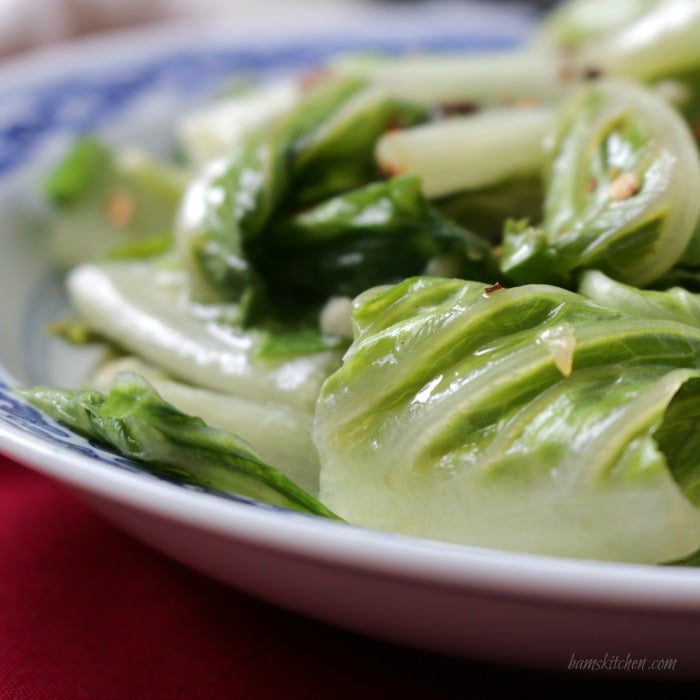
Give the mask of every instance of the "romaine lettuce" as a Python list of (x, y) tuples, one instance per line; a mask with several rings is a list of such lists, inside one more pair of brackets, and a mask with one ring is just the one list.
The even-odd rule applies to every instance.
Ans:
[(583, 274), (579, 288), (580, 293), (609, 308), (652, 321), (659, 320), (671, 320), (700, 328), (700, 294), (693, 293), (682, 287), (672, 287), (664, 291), (644, 290), (617, 282), (599, 271), (591, 270)]
[(664, 562), (686, 556), (700, 547), (699, 452), (676, 447), (696, 432), (700, 401), (700, 328), (673, 321), (642, 319), (604, 307), (578, 294), (542, 284), (504, 289), (466, 281), (419, 277), (388, 288), (369, 290), (355, 301), (356, 338), (339, 369), (324, 383), (317, 407), (313, 434), (321, 459), (320, 500), (350, 522), (364, 526), (459, 543), (574, 557), (643, 562)]
[(71, 390), (48, 387), (37, 387), (19, 392), (22, 396), (54, 418), (82, 434), (114, 448), (124, 455), (137, 460), (149, 471), (163, 478), (198, 487), (210, 491), (253, 498), (263, 502), (329, 518), (337, 517), (314, 498), (276, 469), (264, 463), (252, 447), (233, 434), (207, 426), (201, 419), (183, 413), (165, 401), (143, 377), (126, 372), (119, 375), (107, 396), (95, 390)]
[(693, 138), (686, 124), (675, 110), (650, 90), (637, 84), (615, 81), (601, 81), (574, 92), (561, 106), (557, 127), (549, 141), (546, 174), (547, 189), (542, 226), (512, 225), (505, 232), (501, 266), (504, 275), (517, 282), (549, 282), (574, 287), (576, 275), (583, 269), (596, 268), (623, 282), (637, 286), (648, 286), (683, 260), (686, 250), (693, 250), (700, 210), (700, 162)]
[(267, 232), (275, 216), (290, 213), (326, 198), (366, 184), (379, 174), (373, 156), (375, 140), (394, 124), (411, 124), (426, 117), (425, 111), (399, 101), (373, 87), (367, 88), (362, 80), (348, 80), (317, 86), (289, 112), (265, 127), (250, 133), (228, 154), (207, 164), (202, 173), (189, 187), (181, 203), (176, 230), (177, 250), (190, 275), (192, 296), (203, 302), (230, 301), (240, 303), (248, 319), (258, 317), (266, 295), (266, 286), (255, 265), (255, 247), (270, 249)]

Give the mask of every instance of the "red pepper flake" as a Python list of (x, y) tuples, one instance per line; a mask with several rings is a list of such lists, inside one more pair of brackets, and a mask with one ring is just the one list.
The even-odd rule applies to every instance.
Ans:
[(592, 193), (595, 192), (598, 186), (597, 180), (592, 177), (588, 179), (587, 185), (587, 189), (588, 193)]
[(397, 113), (390, 116), (386, 124), (385, 131), (389, 133), (401, 130), (406, 126), (405, 123), (400, 114)]
[(390, 179), (399, 176), (405, 172), (405, 169), (398, 163), (394, 161), (387, 161), (380, 164), (380, 175), (385, 178)]
[(572, 64), (568, 61), (562, 63), (559, 68), (558, 73), (558, 78), (560, 82), (566, 84), (571, 83), (575, 80), (576, 76), (576, 72)]
[(496, 282), (494, 285), (484, 288), (484, 295), (489, 295), (497, 291), (504, 289), (504, 287), (499, 283), (501, 282)]
[(104, 208), (106, 217), (115, 227), (125, 229), (133, 222), (135, 214), (135, 207), (134, 200), (128, 192), (118, 190), (111, 193), (106, 199)]
[(539, 101), (535, 97), (529, 96), (525, 96), (520, 98), (519, 98), (513, 103), (516, 108), (523, 109), (531, 109), (536, 107), (539, 105)]
[(460, 116), (472, 114), (478, 112), (480, 108), (478, 102), (463, 100), (465, 101), (458, 101), (444, 101), (440, 103), (440, 111), (445, 117), (456, 116)]
[(317, 68), (307, 72), (300, 77), (300, 86), (303, 92), (310, 91), (328, 80), (332, 76), (332, 72), (326, 68)]
[(583, 76), (584, 80), (591, 81), (596, 80), (602, 77), (602, 70), (598, 67), (590, 66), (583, 69)]

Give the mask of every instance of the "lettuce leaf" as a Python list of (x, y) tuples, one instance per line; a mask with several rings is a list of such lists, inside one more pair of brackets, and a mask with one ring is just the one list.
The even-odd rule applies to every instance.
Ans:
[(599, 271), (592, 270), (585, 272), (581, 279), (579, 289), (580, 293), (607, 307), (634, 316), (651, 320), (672, 320), (700, 328), (700, 294), (693, 293), (681, 287), (672, 287), (664, 291), (644, 290), (617, 282)]
[(210, 163), (187, 189), (180, 207), (176, 229), (177, 250), (189, 273), (193, 297), (202, 302), (226, 301), (240, 303), (248, 322), (263, 316), (268, 285), (256, 266), (255, 248), (269, 250), (267, 233), (276, 217), (289, 215), (320, 200), (366, 184), (379, 175), (373, 156), (374, 142), (396, 122), (410, 124), (427, 116), (425, 110), (412, 107), (374, 88), (367, 88), (362, 80), (346, 80), (318, 86), (275, 122), (249, 134), (227, 155)]
[(561, 106), (556, 130), (549, 142), (547, 158), (544, 218), (540, 226), (510, 226), (505, 233), (500, 269), (508, 278), (519, 283), (546, 282), (572, 287), (581, 269), (596, 268), (622, 282), (641, 287), (650, 285), (683, 260), (686, 250), (693, 251), (700, 209), (700, 162), (692, 134), (680, 115), (656, 94), (643, 86), (617, 81), (601, 81), (575, 91)]
[(371, 289), (355, 301), (356, 338), (339, 370), (325, 381), (317, 406), (313, 434), (321, 459), (320, 500), (352, 523), (446, 541), (563, 556), (641, 562), (667, 562), (687, 555), (700, 548), (700, 514), (696, 497), (700, 466), (699, 451), (671, 449), (696, 431), (700, 397), (700, 329), (674, 321), (641, 319), (600, 305), (572, 292), (544, 285), (527, 285), (508, 289), (486, 288), (481, 283), (418, 277), (389, 288)]
[(307, 211), (272, 225), (264, 244), (251, 253), (265, 281), (269, 295), (277, 306), (304, 306), (321, 303), (332, 296), (355, 296), (374, 285), (398, 282), (407, 277), (423, 273), (433, 261), (447, 267), (455, 274), (490, 281), (495, 277), (495, 267), (490, 247), (485, 241), (443, 216), (423, 198), (419, 177), (409, 174), (374, 183), (327, 200)]
[(338, 519), (333, 513), (279, 471), (263, 462), (252, 447), (231, 433), (209, 427), (200, 419), (183, 413), (163, 400), (148, 381), (138, 375), (126, 372), (119, 374), (107, 396), (95, 390), (75, 390), (41, 387), (18, 391), (20, 395), (54, 418), (86, 436), (118, 450), (121, 454), (139, 461), (146, 470), (164, 478), (199, 487), (209, 491), (242, 496), (309, 514)]

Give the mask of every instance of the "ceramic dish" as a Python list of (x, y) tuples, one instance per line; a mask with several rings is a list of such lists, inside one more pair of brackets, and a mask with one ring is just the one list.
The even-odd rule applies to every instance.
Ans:
[(173, 111), (195, 103), (236, 71), (288, 71), (308, 67), (337, 49), (370, 44), (390, 47), (500, 46), (514, 41), (527, 28), (527, 18), (490, 13), (491, 20), (471, 23), (469, 30), (455, 33), (453, 20), (427, 22), (419, 16), (396, 23), (390, 42), (377, 36), (376, 23), (348, 22), (342, 35), (325, 30), (280, 37), (259, 29), (257, 38), (241, 30), (200, 32), (196, 40), (180, 29), (130, 35), (65, 47), (6, 67), (0, 76), (0, 317), (0, 450), (32, 468), (63, 483), (119, 527), (186, 565), (262, 599), (309, 616), (362, 633), (432, 651), (519, 667), (565, 671), (582, 659), (596, 659), (610, 671), (614, 657), (628, 662), (622, 672), (651, 671), (655, 659), (682, 674), (700, 670), (700, 570), (566, 560), (446, 545), (328, 522), (241, 500), (218, 497), (167, 483), (139, 472), (134, 465), (70, 433), (17, 399), (10, 390), (14, 384), (75, 384), (93, 359), (46, 337), (42, 328), (65, 308), (60, 279), (41, 254), (41, 239), (31, 222), (42, 213), (34, 182), (77, 129), (95, 129), (112, 139), (147, 139), (151, 147), (167, 147), (167, 126)]

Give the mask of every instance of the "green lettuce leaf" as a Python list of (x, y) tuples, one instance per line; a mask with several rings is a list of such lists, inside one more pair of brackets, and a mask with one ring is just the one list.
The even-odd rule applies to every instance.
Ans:
[(267, 233), (275, 217), (289, 214), (318, 200), (367, 183), (379, 174), (373, 156), (374, 141), (396, 121), (409, 124), (426, 117), (426, 112), (392, 98), (374, 88), (367, 88), (362, 80), (347, 80), (322, 85), (313, 90), (291, 110), (273, 123), (246, 136), (228, 156), (210, 163), (186, 191), (180, 209), (177, 228), (177, 249), (189, 272), (193, 297), (203, 302), (228, 301), (241, 304), (249, 321), (261, 316), (266, 301), (267, 281), (261, 278), (254, 259), (254, 248), (267, 248)]
[(658, 0), (616, 0), (612, 3), (608, 0), (566, 0), (557, 4), (554, 9), (547, 13), (536, 28), (533, 39), (534, 43), (567, 50), (576, 49), (614, 34), (658, 7), (662, 3)]
[(528, 177), (514, 177), (487, 187), (462, 192), (433, 200), (432, 203), (440, 212), (460, 225), (476, 233), (481, 237), (495, 244), (501, 242), (503, 232), (508, 220), (541, 220), (544, 195), (543, 185), (539, 173)]
[(369, 290), (355, 301), (356, 338), (341, 366), (323, 385), (315, 416), (314, 437), (321, 458), (320, 499), (351, 523), (446, 541), (563, 556), (641, 562), (667, 562), (687, 555), (700, 548), (700, 512), (697, 501), (700, 452), (671, 448), (696, 432), (700, 397), (700, 329), (674, 321), (642, 319), (601, 306), (580, 295), (547, 285), (526, 285), (509, 289), (485, 288), (481, 283), (421, 277), (387, 288)]
[(251, 253), (265, 281), (270, 294), (278, 306), (320, 303), (332, 296), (355, 296), (373, 285), (399, 282), (409, 276), (423, 273), (431, 262), (450, 269), (453, 275), (469, 276), (487, 281), (494, 280), (495, 269), (489, 244), (445, 218), (423, 198), (419, 177), (406, 175), (363, 187), (330, 199), (303, 213), (273, 225), (264, 244)]
[(621, 22), (617, 29), (585, 43), (576, 59), (580, 66), (596, 67), (605, 75), (648, 83), (672, 79), (680, 75), (697, 75), (700, 71), (700, 8), (696, 0), (657, 0), (642, 12), (641, 0), (636, 0), (640, 6), (637, 10), (638, 17), (633, 21)]
[(312, 411), (322, 382), (339, 365), (342, 349), (315, 347), (305, 354), (266, 356), (263, 351), (270, 341), (270, 332), (259, 328), (242, 329), (238, 324), (239, 310), (235, 304), (205, 305), (191, 303), (188, 297), (187, 275), (181, 270), (158, 266), (154, 261), (130, 261), (83, 265), (71, 271), (67, 279), (67, 289), (71, 306), (88, 328), (125, 350), (160, 367), (173, 376), (193, 385), (259, 401), (273, 406), (279, 404)]
[(600, 272), (592, 270), (584, 272), (579, 287), (579, 292), (604, 306), (633, 316), (650, 320), (671, 320), (700, 328), (700, 294), (695, 294), (681, 287), (673, 287), (664, 291), (644, 290), (617, 282)]
[[(101, 363), (87, 383), (89, 388), (108, 394), (119, 376), (125, 372), (139, 375), (148, 381), (163, 399), (184, 413), (200, 417), (210, 427), (233, 433), (250, 445), (254, 445), (257, 453), (265, 463), (273, 465), (312, 495), (317, 496), (319, 467), (318, 457), (310, 436), (313, 411), (309, 408), (289, 406), (276, 402), (241, 396), (193, 385), (175, 378), (156, 365), (128, 355)], [(274, 435), (276, 440), (270, 440), (269, 435)]]
[(501, 264), (504, 275), (519, 283), (548, 282), (574, 287), (576, 275), (583, 269), (596, 268), (625, 283), (642, 287), (651, 284), (683, 260), (685, 251), (692, 248), (700, 210), (700, 161), (691, 133), (679, 114), (656, 94), (643, 86), (614, 81), (601, 81), (574, 92), (562, 105), (556, 130), (549, 142), (544, 219), (540, 227), (512, 226), (506, 229)]
[(74, 390), (40, 387), (19, 391), (20, 395), (55, 419), (82, 434), (96, 440), (141, 463), (145, 470), (168, 479), (225, 494), (235, 494), (309, 514), (338, 519), (333, 513), (279, 471), (264, 463), (250, 446), (231, 433), (209, 427), (200, 419), (183, 413), (164, 401), (147, 380), (135, 374), (121, 373), (107, 396), (95, 390)]

